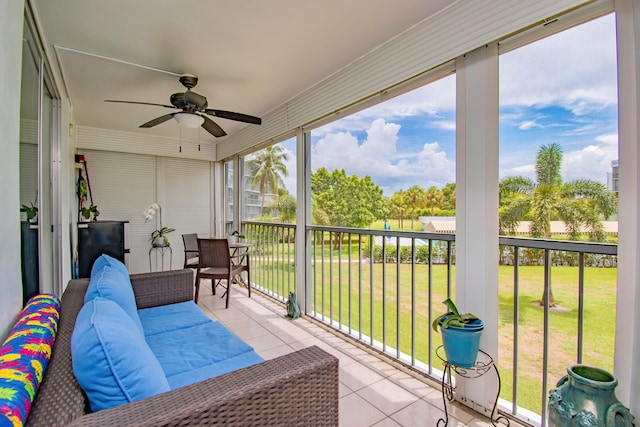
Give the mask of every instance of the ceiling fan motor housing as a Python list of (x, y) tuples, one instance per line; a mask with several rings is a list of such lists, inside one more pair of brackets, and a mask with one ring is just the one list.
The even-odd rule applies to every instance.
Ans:
[(185, 91), (187, 92), (181, 93), (175, 93), (171, 95), (170, 100), (171, 104), (178, 108), (186, 110), (195, 110), (200, 111), (205, 109), (208, 105), (206, 97), (203, 96), (189, 90)]

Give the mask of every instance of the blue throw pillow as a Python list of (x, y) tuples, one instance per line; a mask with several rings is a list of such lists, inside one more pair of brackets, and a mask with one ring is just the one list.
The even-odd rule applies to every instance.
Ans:
[(115, 268), (125, 276), (129, 281), (129, 273), (126, 265), (117, 259), (110, 256), (106, 254), (103, 254), (95, 260), (91, 272), (90, 277), (93, 278), (93, 276), (101, 271), (105, 266), (109, 266)]
[(87, 396), (93, 412), (109, 408), (159, 394), (171, 390), (163, 370), (140, 332), (133, 326), (133, 322), (117, 304), (109, 300), (98, 297), (86, 303), (78, 314), (71, 340), (72, 363), (75, 377)]
[(135, 298), (131, 284), (128, 278), (123, 276), (118, 269), (107, 265), (103, 267), (101, 271), (91, 278), (84, 300), (85, 304), (96, 297), (102, 297), (113, 301), (119, 305), (130, 317), (141, 333), (144, 333), (138, 314)]

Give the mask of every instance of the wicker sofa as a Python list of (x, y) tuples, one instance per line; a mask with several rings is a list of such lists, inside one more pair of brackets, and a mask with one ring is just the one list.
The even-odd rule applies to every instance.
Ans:
[[(338, 426), (338, 360), (317, 347), (311, 347), (268, 361), (151, 397), (106, 410), (90, 413), (87, 399), (74, 376), (72, 367), (70, 343), (76, 317), (81, 308), (89, 279), (71, 280), (63, 295), (58, 331), (51, 359), (27, 420), (26, 426), (116, 426), (120, 425), (133, 426), (217, 426), (264, 426), (287, 425)], [(193, 274), (190, 269), (166, 272), (130, 275), (138, 309), (191, 300), (193, 296)]]

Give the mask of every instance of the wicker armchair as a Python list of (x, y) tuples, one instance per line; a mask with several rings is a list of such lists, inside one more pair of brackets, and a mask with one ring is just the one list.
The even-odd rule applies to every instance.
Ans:
[(249, 256), (245, 254), (239, 254), (231, 255), (228, 240), (226, 239), (198, 239), (199, 257), (199, 261), (196, 275), (195, 292), (195, 301), (197, 304), (201, 279), (211, 279), (214, 296), (216, 292), (216, 287), (221, 285), (222, 280), (226, 280), (226, 309), (229, 305), (230, 287), (234, 279), (240, 275), (243, 271), (247, 271), (247, 280), (248, 296), (251, 297)]

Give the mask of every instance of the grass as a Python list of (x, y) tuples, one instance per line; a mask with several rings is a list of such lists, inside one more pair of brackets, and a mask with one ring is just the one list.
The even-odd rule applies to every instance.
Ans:
[[(432, 331), (428, 320), (446, 310), (441, 303), (447, 296), (447, 274), (455, 284), (455, 265), (448, 273), (446, 265), (434, 265), (430, 275), (427, 265), (417, 265), (388, 263), (362, 264), (352, 262), (350, 275), (344, 246), (340, 263), (337, 251), (324, 250), (324, 263), (319, 252), (311, 272), (312, 294), (312, 309), (324, 317), (351, 328), (351, 332), (373, 337), (390, 351), (397, 348), (423, 362), (431, 361), (436, 368), (442, 368), (433, 350), (441, 343), (440, 335)], [(516, 398), (519, 405), (537, 413), (541, 413), (541, 402), (543, 350), (543, 309), (536, 303), (541, 299), (543, 284), (543, 266), (521, 266), (519, 272), (518, 321), (518, 392)], [(615, 294), (617, 270), (613, 268), (586, 267), (585, 272), (583, 362), (612, 371), (615, 330)], [(550, 390), (565, 373), (567, 366), (577, 362), (578, 298), (578, 267), (552, 267), (552, 285), (555, 298), (560, 307), (550, 313), (548, 363), (549, 368), (548, 385)], [(497, 357), (502, 380), (501, 398), (513, 401), (514, 338), (514, 301), (513, 266), (499, 266), (499, 348)], [(281, 258), (274, 263), (252, 262), (252, 279), (259, 283), (273, 283), (271, 291), (283, 295), (293, 284), (293, 257), (287, 262)]]

